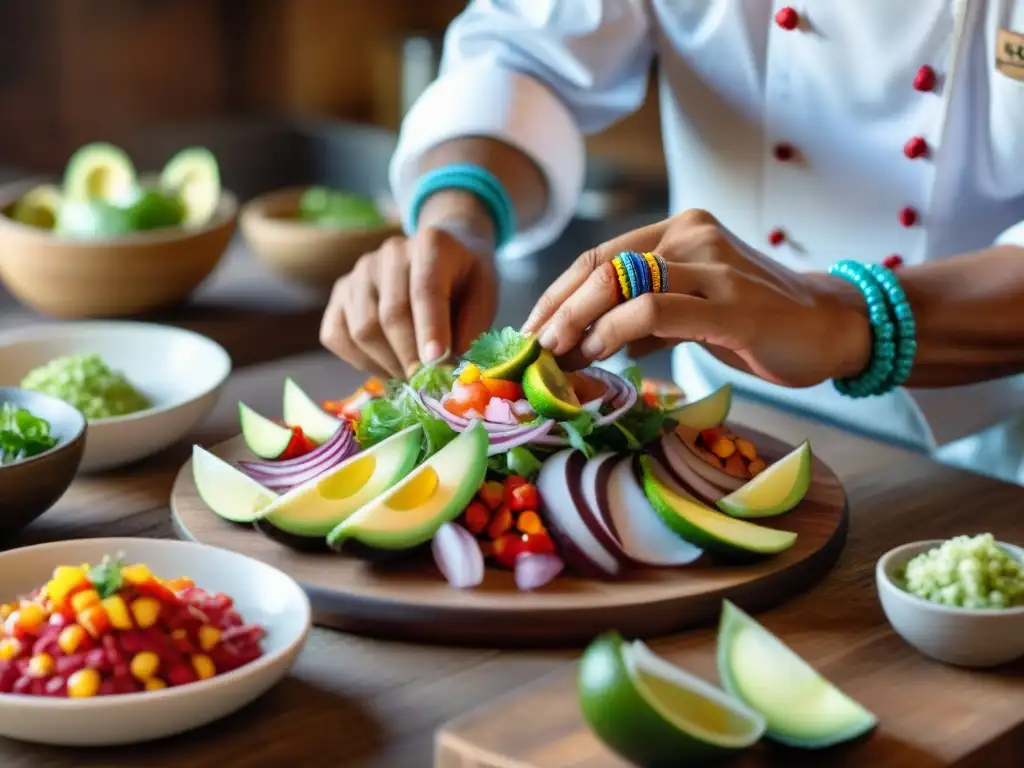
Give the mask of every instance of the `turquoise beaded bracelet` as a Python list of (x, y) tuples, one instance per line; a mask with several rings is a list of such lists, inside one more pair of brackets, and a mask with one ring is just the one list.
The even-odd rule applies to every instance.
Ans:
[(411, 232), (416, 230), (421, 210), (428, 198), (438, 192), (449, 189), (461, 189), (475, 195), (489, 211), (494, 224), (496, 249), (499, 249), (514, 237), (516, 230), (515, 210), (508, 192), (498, 178), (482, 167), (466, 163), (460, 163), (440, 167), (429, 171), (419, 178), (412, 195), (406, 229)]
[(870, 264), (868, 269), (887, 297), (891, 314), (896, 327), (896, 356), (891, 384), (892, 388), (901, 387), (909, 378), (917, 352), (916, 323), (909, 302), (897, 276), (893, 270), (877, 264)]
[(867, 369), (855, 378), (834, 380), (833, 385), (843, 395), (854, 398), (861, 398), (881, 395), (891, 390), (897, 355), (896, 334), (897, 329), (893, 320), (885, 292), (871, 270), (859, 262), (844, 260), (832, 265), (828, 270), (828, 274), (847, 280), (856, 286), (863, 294), (868, 310), (868, 317), (872, 330), (873, 343), (871, 359)]

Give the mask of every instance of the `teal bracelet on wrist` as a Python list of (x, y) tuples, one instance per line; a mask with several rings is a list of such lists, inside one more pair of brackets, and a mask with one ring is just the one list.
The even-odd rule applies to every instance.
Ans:
[(472, 164), (461, 163), (436, 168), (419, 177), (413, 192), (409, 208), (408, 231), (415, 231), (422, 208), (429, 197), (438, 192), (450, 189), (464, 190), (476, 196), (487, 209), (494, 223), (496, 250), (499, 249), (514, 237), (516, 230), (515, 210), (510, 197), (501, 181), (486, 169)]
[(834, 387), (843, 395), (854, 398), (860, 398), (882, 395), (891, 390), (897, 354), (896, 349), (896, 326), (892, 318), (886, 295), (878, 280), (866, 266), (856, 261), (844, 260), (832, 265), (828, 270), (828, 274), (844, 279), (858, 287), (864, 297), (868, 310), (868, 318), (871, 325), (873, 342), (871, 358), (867, 369), (854, 378), (833, 380)]
[(911, 307), (899, 279), (893, 270), (873, 263), (868, 269), (887, 297), (890, 311), (896, 327), (896, 354), (891, 384), (892, 388), (900, 387), (908, 380), (913, 367), (917, 349), (916, 324)]

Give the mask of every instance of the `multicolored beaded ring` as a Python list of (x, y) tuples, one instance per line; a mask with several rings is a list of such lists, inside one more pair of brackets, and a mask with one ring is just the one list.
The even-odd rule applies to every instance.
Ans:
[(667, 291), (667, 265), (661, 257), (652, 253), (638, 253), (630, 251), (624, 251), (614, 258), (611, 263), (617, 274), (620, 293), (620, 302), (627, 301), (644, 294), (658, 292), (663, 293)]

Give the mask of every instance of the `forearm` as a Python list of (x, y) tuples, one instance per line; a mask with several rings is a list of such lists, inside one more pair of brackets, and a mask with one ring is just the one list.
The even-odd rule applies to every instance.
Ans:
[[(533, 225), (543, 214), (548, 204), (548, 190), (543, 174), (533, 161), (518, 149), (498, 140), (487, 138), (466, 137), (445, 142), (425, 153), (422, 163), (423, 171), (455, 163), (471, 163), (485, 168), (501, 181), (509, 195), (515, 209), (518, 227)], [(460, 190), (444, 190), (433, 195), (425, 202), (418, 224), (420, 228), (435, 226), (446, 228), (458, 235), (460, 229), (468, 233), (471, 238), (494, 242), (494, 225), (486, 206), (473, 194)]]
[[(1004, 245), (901, 269), (899, 276), (916, 321), (918, 348), (908, 387), (943, 387), (969, 384), (1024, 372), (1024, 247)], [(855, 287), (833, 283), (838, 297), (850, 306), (858, 305), (863, 312), (863, 299)]]

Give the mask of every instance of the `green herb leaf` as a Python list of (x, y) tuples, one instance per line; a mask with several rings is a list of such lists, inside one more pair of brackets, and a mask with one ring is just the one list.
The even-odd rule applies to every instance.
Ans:
[(570, 421), (563, 421), (558, 423), (565, 432), (572, 447), (580, 451), (589, 459), (598, 451), (587, 439), (594, 432), (595, 424), (595, 416), (586, 410)]
[(49, 423), (44, 419), (34, 416), (31, 412), (12, 403), (3, 403), (0, 407), (0, 465), (35, 456), (49, 450), (57, 444), (58, 439), (51, 434)]
[(417, 392), (422, 391), (433, 397), (438, 399), (451, 390), (455, 379), (453, 366), (442, 364), (427, 364), (419, 367), (410, 378), (408, 384)]
[(369, 401), (362, 408), (356, 430), (356, 441), (365, 449), (414, 424), (419, 424), (422, 428), (424, 437), (420, 457), (421, 461), (434, 454), (454, 438), (456, 434), (446, 422), (421, 406), (412, 389), (403, 382), (388, 382), (388, 396)]
[(482, 369), (490, 368), (509, 360), (517, 355), (530, 342), (530, 337), (509, 326), (499, 330), (485, 332), (476, 338), (471, 344), (464, 356), (465, 360), (472, 363)]
[(92, 567), (88, 574), (88, 578), (99, 595), (100, 599), (104, 599), (117, 593), (123, 585), (121, 574), (121, 569), (124, 565), (123, 554), (119, 553), (115, 559), (105, 556), (99, 565)]
[(518, 475), (528, 480), (532, 479), (539, 473), (542, 463), (532, 451), (524, 446), (517, 446), (508, 451), (505, 455), (509, 474)]
[(627, 381), (639, 392), (642, 388), (643, 379), (640, 367), (634, 365), (626, 368), (620, 373), (620, 377)]

